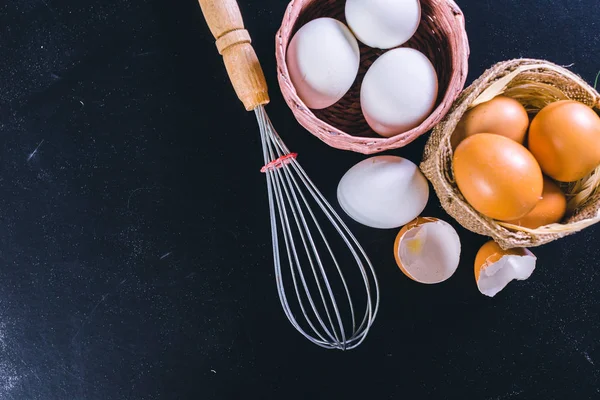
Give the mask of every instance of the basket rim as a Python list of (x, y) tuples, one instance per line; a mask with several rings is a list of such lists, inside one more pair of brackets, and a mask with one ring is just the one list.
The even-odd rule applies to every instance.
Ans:
[[(429, 131), (445, 117), (454, 102), (464, 88), (468, 73), (468, 62), (470, 55), (470, 47), (466, 27), (464, 14), (454, 0), (440, 0), (435, 2), (446, 7), (453, 16), (453, 28), (460, 39), (450, 45), (452, 58), (456, 60), (458, 68), (453, 68), (445, 93), (438, 104), (420, 125), (410, 130), (391, 137), (371, 137), (351, 135), (336, 127), (318, 118), (312, 111), (299, 97), (291, 81), (286, 60), (287, 46), (291, 37), (284, 38), (284, 27), (293, 26), (299, 15), (304, 4), (319, 0), (291, 0), (286, 8), (281, 25), (276, 33), (276, 54), (278, 83), (284, 99), (299, 123), (312, 134), (330, 146), (342, 150), (348, 150), (365, 154), (372, 154), (403, 147)], [(286, 93), (283, 89), (284, 85), (291, 89)]]

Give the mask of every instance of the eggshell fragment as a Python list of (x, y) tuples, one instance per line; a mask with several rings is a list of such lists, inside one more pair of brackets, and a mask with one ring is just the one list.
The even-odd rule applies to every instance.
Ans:
[(401, 45), (408, 41), (416, 32), (421, 18), (421, 8), (419, 0), (346, 0), (345, 9), (345, 16), (348, 24), (357, 38), (367, 46), (382, 49), (390, 49)]
[(368, 158), (356, 164), (345, 173), (338, 185), (337, 193), (338, 201), (343, 210), (354, 220), (366, 226), (382, 229), (387, 229), (400, 227), (418, 216), (426, 206), (429, 196), (429, 186), (427, 180), (417, 166), (409, 160), (398, 156), (383, 155)]
[(385, 137), (391, 137), (410, 130), (418, 126), (430, 115), (434, 108), (438, 93), (438, 79), (436, 71), (429, 59), (423, 53), (411, 48), (396, 48), (385, 53), (372, 64), (365, 75), (361, 87), (360, 99), (362, 112), (369, 126), (378, 134)]
[(524, 248), (518, 248), (503, 250), (497, 243), (492, 240), (483, 245), (476, 255), (474, 269), (477, 286), (480, 292), (489, 297), (493, 297), (507, 286), (512, 280), (525, 280), (529, 278), (535, 269), (537, 259), (533, 253), (529, 250)]
[(461, 243), (458, 235), (454, 228), (446, 222), (433, 217), (419, 217), (402, 228), (396, 238), (394, 245), (394, 254), (397, 265), (406, 276), (417, 282), (425, 284), (437, 284), (449, 279), (455, 272), (459, 264), (461, 249)]
[(357, 40), (343, 23), (332, 18), (317, 18), (302, 26), (294, 35), (287, 49), (286, 62), (293, 85), (298, 95), (307, 106), (312, 109), (322, 109), (333, 105), (345, 95), (354, 82), (358, 73), (360, 58), (360, 52)]

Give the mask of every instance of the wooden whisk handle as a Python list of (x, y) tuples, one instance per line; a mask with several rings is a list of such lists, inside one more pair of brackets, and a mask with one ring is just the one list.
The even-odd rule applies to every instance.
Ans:
[(244, 105), (248, 112), (269, 102), (268, 89), (263, 71), (256, 54), (251, 44), (251, 38), (244, 26), (243, 18), (236, 0), (198, 0), (203, 14), (215, 39), (218, 52), (222, 55), (227, 72), (237, 95)]

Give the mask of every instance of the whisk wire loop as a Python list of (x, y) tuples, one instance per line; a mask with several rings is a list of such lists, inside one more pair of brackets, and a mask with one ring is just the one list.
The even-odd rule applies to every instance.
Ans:
[[(332, 341), (339, 342), (339, 339), (334, 339), (322, 320), (310, 295), (305, 278), (300, 267), (300, 263), (297, 252), (290, 250), (295, 248), (295, 245), (291, 227), (289, 223), (288, 212), (284, 204), (284, 198), (281, 189), (286, 187), (281, 184), (281, 170), (274, 170), (267, 178), (274, 189), (268, 188), (275, 193), (275, 198), (278, 212), (283, 229), (284, 240), (289, 262), (291, 267), (291, 275), (298, 302), (302, 312), (312, 330), (317, 334), (322, 341), (326, 340), (321, 333), (317, 330), (308, 316), (302, 300), (298, 286), (297, 275), (298, 274), (311, 307), (316, 317), (323, 328)], [(300, 328), (295, 320), (291, 311), (284, 291), (280, 290), (280, 296), (285, 304), (286, 314), (294, 326), (310, 339), (310, 337)], [(268, 151), (268, 156), (272, 159), (276, 157), (273, 151), (273, 147), (272, 143), (267, 141), (265, 149)], [(276, 268), (280, 279), (282, 276), (279, 259), (277, 262)], [(277, 148), (277, 156), (281, 158), (281, 150)], [(309, 257), (311, 256), (306, 247), (306, 241), (303, 240), (305, 248)], [(292, 208), (297, 224), (299, 224), (294, 209)], [(311, 258), (309, 260), (314, 272), (314, 265)], [(271, 181), (276, 181), (273, 185)], [(272, 227), (274, 221), (272, 217)], [(289, 201), (289, 192), (287, 195)], [(322, 298), (324, 303), (326, 301)]]
[[(263, 106), (258, 106), (255, 111), (260, 131), (265, 165), (272, 167), (262, 169), (266, 176), (277, 290), (285, 315), (294, 327), (311, 342), (324, 348), (348, 350), (356, 347), (364, 341), (378, 311), (379, 305), (379, 287), (374, 269), (368, 257), (354, 236), (304, 171), (295, 157), (287, 157), (290, 152), (273, 127)], [(365, 292), (365, 313), (357, 327), (356, 310), (348, 283), (341, 266), (308, 200), (314, 200), (348, 248), (359, 269)], [(348, 309), (351, 329), (345, 326), (340, 304), (334, 292), (333, 286), (317, 247), (316, 238), (319, 238), (335, 268), (335, 274), (343, 289), (343, 297)], [(278, 223), (283, 235), (284, 255), (289, 263), (291, 282), (299, 308), (307, 326), (306, 328), (297, 320), (286, 291), (286, 281), (282, 267)], [(313, 298), (298, 249), (304, 249), (303, 257), (307, 260), (318, 296)], [(315, 237), (308, 226), (312, 224), (318, 233)], [(285, 162), (275, 162), (281, 159)]]

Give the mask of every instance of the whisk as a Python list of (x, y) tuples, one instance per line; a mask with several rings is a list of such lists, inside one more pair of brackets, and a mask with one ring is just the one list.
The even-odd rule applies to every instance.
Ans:
[[(363, 342), (375, 319), (379, 306), (379, 288), (376, 275), (370, 260), (357, 240), (296, 160), (297, 154), (290, 152), (273, 127), (264, 107), (269, 101), (266, 80), (245, 26), (236, 0), (199, 0), (203, 14), (216, 41), (217, 49), (222, 56), (230, 79), (237, 94), (248, 112), (254, 110), (259, 126), (264, 158), (264, 165), (261, 170), (266, 175), (272, 238), (276, 285), (283, 311), (295, 329), (311, 342), (323, 348), (347, 350), (355, 348)], [(331, 239), (327, 239), (326, 229), (334, 231), (338, 241), (345, 249), (345, 257), (358, 267), (347, 271), (339, 255), (334, 254)], [(326, 226), (320, 225), (318, 215), (324, 216), (330, 223)], [(349, 272), (355, 272), (355, 281), (348, 279)], [(285, 263), (290, 268), (282, 268)]]

